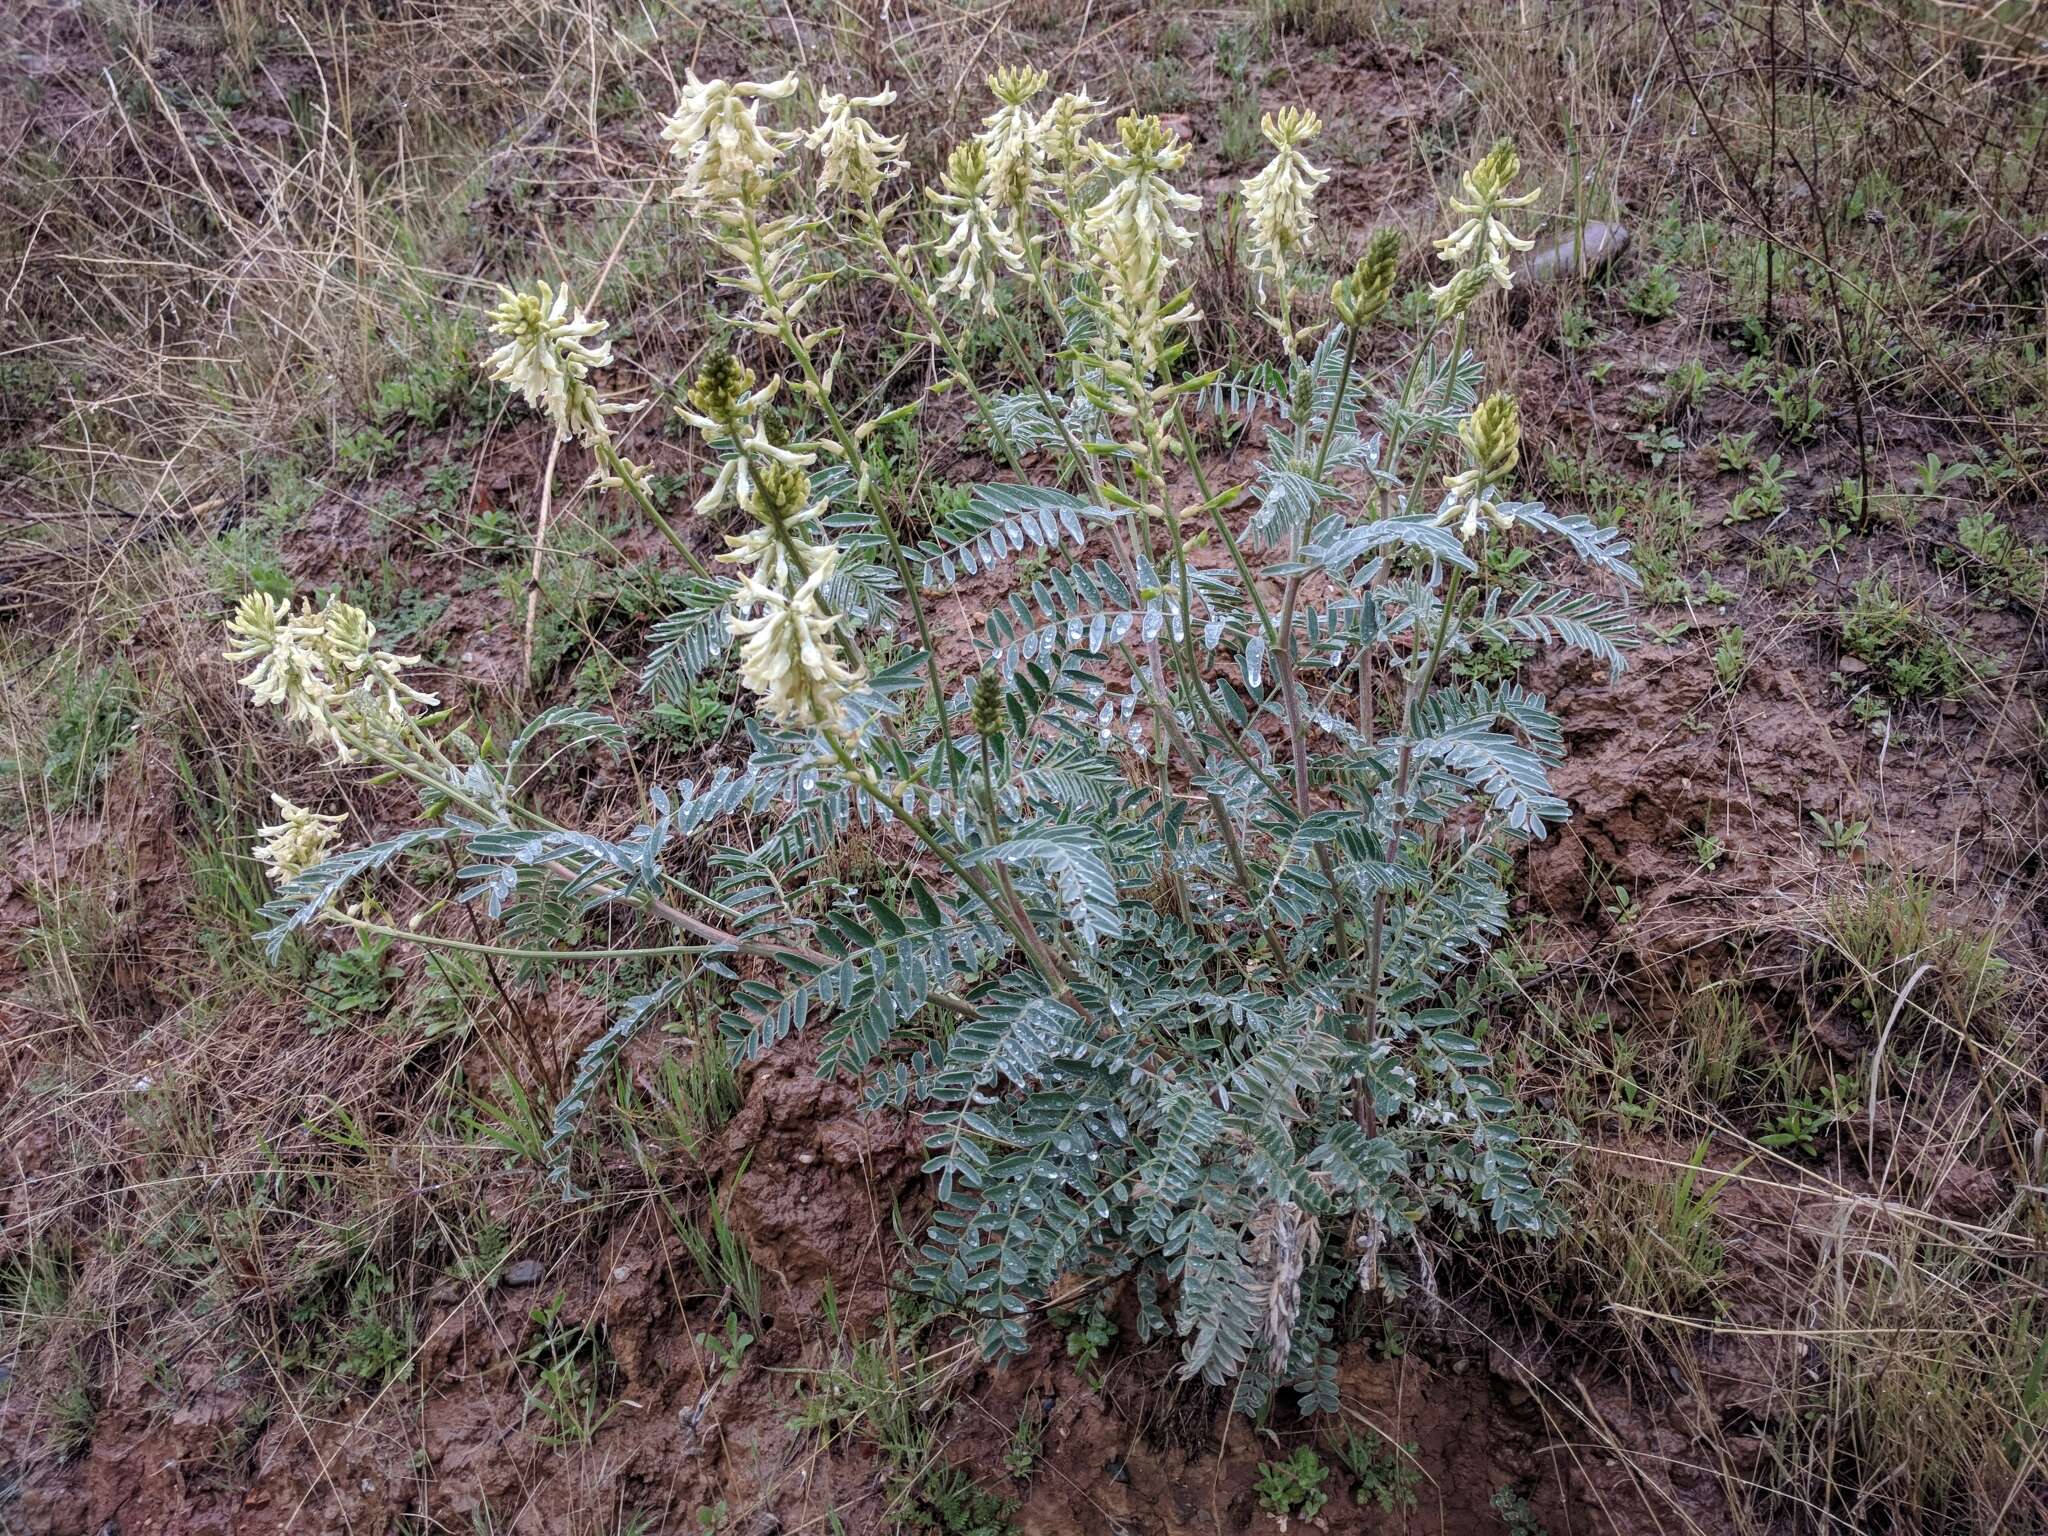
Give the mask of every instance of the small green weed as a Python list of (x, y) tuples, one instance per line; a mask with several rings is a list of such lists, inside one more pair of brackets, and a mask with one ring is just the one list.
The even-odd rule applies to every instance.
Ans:
[(1786, 472), (1780, 455), (1774, 454), (1753, 466), (1750, 482), (1739, 491), (1732, 500), (1727, 519), (1731, 523), (1774, 517), (1783, 512), (1787, 504)]
[(1685, 451), (1686, 443), (1676, 427), (1653, 425), (1631, 435), (1630, 439), (1640, 454), (1647, 458), (1653, 468), (1661, 468), (1667, 459), (1676, 457)]
[(132, 676), (116, 666), (103, 666), (68, 681), (59, 699), (57, 713), (47, 729), (35, 775), (41, 786), (43, 805), (51, 815), (95, 807), (120, 758), (134, 742), (137, 713)]
[(1751, 431), (1738, 434), (1722, 433), (1714, 445), (1716, 467), (1725, 472), (1740, 473), (1750, 470), (1757, 462), (1756, 446), (1757, 432)]
[(1490, 1501), (1490, 1507), (1499, 1515), (1508, 1536), (1548, 1536), (1531, 1503), (1511, 1485), (1504, 1485), (1495, 1492)]
[(1785, 439), (1794, 443), (1808, 442), (1816, 437), (1827, 416), (1827, 405), (1815, 394), (1812, 374), (1794, 371), (1767, 387), (1766, 392), (1776, 422)]
[(1047, 1416), (1039, 1399), (1034, 1395), (1026, 1399), (1005, 1450), (1004, 1463), (1006, 1471), (1015, 1481), (1028, 1482), (1042, 1452), (1047, 1423)]
[(391, 940), (381, 935), (364, 935), (353, 948), (323, 952), (318, 959), (307, 995), (315, 1033), (327, 1033), (355, 1016), (381, 1014), (389, 1003), (393, 987), (404, 974), (390, 958)]
[(1865, 851), (1869, 822), (1865, 819), (1844, 820), (1831, 817), (1817, 810), (1808, 812), (1818, 831), (1823, 848), (1839, 856)]
[(1899, 590), (1890, 576), (1879, 574), (1857, 581), (1851, 605), (1841, 616), (1841, 637), (1844, 650), (1874, 669), (1884, 692), (1899, 702), (1959, 696), (1972, 682), (1974, 669), (1966, 634), (1958, 633), (1924, 606)]
[(1357, 1506), (1376, 1504), (1386, 1514), (1415, 1510), (1421, 1474), (1413, 1460), (1418, 1446), (1412, 1442), (1399, 1447), (1375, 1437), (1369, 1439), (1354, 1433), (1347, 1435), (1337, 1454), (1352, 1481), (1352, 1495)]
[(1680, 297), (1679, 286), (1668, 265), (1659, 262), (1641, 274), (1625, 293), (1624, 302), (1627, 311), (1637, 319), (1650, 324), (1675, 315)]
[(1718, 685), (1723, 693), (1732, 695), (1738, 689), (1746, 667), (1745, 638), (1743, 628), (1737, 624), (1723, 631), (1714, 655), (1715, 672)]
[(1284, 1461), (1264, 1461), (1259, 1466), (1256, 1486), (1260, 1508), (1283, 1519), (1290, 1516), (1311, 1520), (1327, 1504), (1329, 1496), (1324, 1486), (1330, 1470), (1313, 1447), (1303, 1445)]
[(574, 1323), (564, 1317), (564, 1298), (559, 1294), (530, 1313), (536, 1336), (519, 1357), (521, 1366), (532, 1373), (525, 1397), (528, 1410), (539, 1413), (549, 1427), (542, 1439), (556, 1446), (588, 1446), (619, 1406), (612, 1395), (617, 1370), (596, 1322)]

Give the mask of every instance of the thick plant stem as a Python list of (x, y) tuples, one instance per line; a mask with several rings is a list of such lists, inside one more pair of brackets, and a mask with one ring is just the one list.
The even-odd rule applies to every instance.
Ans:
[[(1389, 857), (1397, 857), (1406, 828), (1406, 802), (1413, 769), (1413, 740), (1419, 706), (1434, 678), (1438, 661), (1448, 640), (1453, 613), (1462, 598), (1463, 570), (1454, 568), (1446, 590), (1434, 639), (1411, 681), (1403, 702), (1402, 738), (1393, 788), (1397, 815), (1388, 833)], [(1361, 1035), (1368, 1057), (1378, 1041), (1380, 976), (1388, 902), (1385, 891), (1375, 893), (1372, 919), (1367, 941), (1365, 1017)], [(1361, 1083), (1355, 1110), (1360, 1127), (1369, 1135), (1376, 1133), (1374, 1109), (1367, 1086)]]
[(647, 494), (637, 475), (626, 466), (617, 452), (606, 443), (599, 443), (596, 449), (597, 455), (607, 472), (617, 480), (696, 575), (708, 579), (712, 574), (700, 558), (680, 536)]

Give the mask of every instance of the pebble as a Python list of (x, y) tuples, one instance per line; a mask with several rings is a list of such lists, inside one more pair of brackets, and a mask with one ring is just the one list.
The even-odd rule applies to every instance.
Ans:
[(539, 1282), (543, 1273), (543, 1267), (540, 1261), (533, 1259), (524, 1259), (506, 1266), (501, 1275), (501, 1283), (506, 1286), (517, 1287), (530, 1286)]

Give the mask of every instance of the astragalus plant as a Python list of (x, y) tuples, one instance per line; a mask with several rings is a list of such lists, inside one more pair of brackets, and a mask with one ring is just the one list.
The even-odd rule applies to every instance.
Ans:
[[(993, 76), (994, 110), (922, 195), (901, 190), (900, 144), (869, 121), (893, 100), (692, 78), (663, 131), (675, 185), (724, 282), (723, 348), (686, 387), (682, 413), (712, 456), (692, 511), (725, 545), (708, 566), (669, 521), (660, 524), (697, 575), (658, 633), (643, 682), (663, 696), (733, 653), (754, 705), (748, 766), (650, 790), (642, 822), (621, 836), (554, 824), (526, 793), (564, 749), (624, 749), (622, 729), (595, 713), (549, 709), (510, 741), (490, 740), (409, 687), (359, 611), (247, 601), (232, 626), (253, 689), (339, 751), (418, 784), (423, 824), (395, 839), (318, 858), (339, 829), (317, 821), (277, 839), (273, 942), (319, 920), (445, 945), (432, 919), (392, 929), (347, 888), (411, 847), (450, 844), (459, 901), (506, 926), (501, 951), (582, 966), (627, 957), (661, 975), (587, 1051), (555, 1122), (555, 1176), (573, 1193), (577, 1119), (625, 1041), (706, 973), (725, 979), (729, 1046), (747, 1058), (814, 1028), (819, 1067), (923, 1115), (935, 1204), (915, 1277), (998, 1353), (1024, 1349), (1028, 1316), (1064, 1279), (1129, 1276), (1144, 1329), (1180, 1335), (1188, 1371), (1257, 1403), (1281, 1383), (1334, 1407), (1333, 1318), (1354, 1287), (1398, 1289), (1423, 1270), (1432, 1224), (1542, 1234), (1551, 1220), (1475, 1027), (1473, 971), (1505, 926), (1511, 856), (1568, 814), (1549, 783), (1562, 736), (1543, 699), (1513, 685), (1459, 681), (1458, 656), (1499, 641), (1566, 643), (1620, 667), (1629, 629), (1616, 604), (1532, 581), (1510, 599), (1480, 579), (1486, 544), (1510, 537), (1632, 583), (1617, 535), (1514, 497), (1521, 428), (1513, 399), (1488, 396), (1465, 340), (1469, 311), (1508, 281), (1518, 159), (1503, 142), (1462, 178), (1425, 330), (1385, 374), (1359, 366), (1367, 332), (1386, 324), (1402, 250), (1384, 231), (1326, 295), (1303, 288), (1316, 241), (1313, 113), (1268, 117), (1274, 160), (1242, 188), (1245, 247), (1277, 360), (1225, 378), (1189, 358), (1188, 259), (1205, 207), (1181, 180), (1189, 149), (1157, 117), (1125, 116), (1098, 139), (1098, 104), (1016, 67)], [(492, 373), (591, 452), (594, 482), (660, 515), (613, 429), (631, 407), (597, 393), (610, 346), (563, 289), (539, 283), (494, 308)], [(1010, 475), (965, 488), (964, 509), (912, 540), (879, 459), (885, 425), (955, 400)], [(899, 318), (935, 383), (887, 404), (849, 369), (822, 295), (849, 286)], [(911, 854), (895, 898), (816, 910), (801, 888), (839, 842), (880, 830)], [(936, 645), (928, 595), (1031, 549), (1045, 573), (999, 598), (965, 661)], [(1218, 421), (1263, 433), (1264, 455), (1242, 483), (1226, 482), (1199, 449)], [(618, 948), (562, 950), (535, 912), (603, 912)], [(1002, 361), (982, 376), (967, 367), (993, 337)]]

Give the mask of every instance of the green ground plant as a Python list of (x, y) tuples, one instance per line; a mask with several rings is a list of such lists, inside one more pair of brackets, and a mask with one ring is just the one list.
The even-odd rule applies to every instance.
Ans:
[[(1620, 669), (1632, 633), (1620, 607), (1529, 576), (1510, 600), (1478, 583), (1484, 549), (1511, 528), (1628, 586), (1627, 543), (1613, 531), (1509, 496), (1521, 435), (1511, 397), (1481, 398), (1467, 335), (1471, 305), (1506, 280), (1518, 159), (1504, 141), (1464, 175), (1426, 330), (1385, 378), (1359, 372), (1360, 339), (1389, 309), (1400, 242), (1384, 233), (1332, 292), (1333, 324), (1301, 325), (1300, 258), (1321, 177), (1302, 152), (1320, 124), (1292, 109), (1263, 120), (1274, 158), (1243, 187), (1247, 259), (1284, 361), (1235, 375), (1185, 371), (1192, 299), (1168, 285), (1200, 200), (1173, 185), (1187, 148), (1158, 120), (1126, 116), (1113, 143), (1083, 148), (1092, 102), (1062, 96), (1041, 133), (1026, 108), (1044, 77), (1003, 69), (986, 131), (953, 152), (936, 195), (944, 241), (899, 251), (878, 198), (899, 148), (860, 117), (888, 99), (823, 98), (815, 172), (788, 160), (761, 120), (794, 84), (694, 83), (664, 131), (741, 325), (767, 341), (789, 372), (764, 379), (726, 355), (700, 370), (683, 411), (721, 465), (694, 512), (746, 518), (727, 539), (740, 579), (710, 573), (656, 506), (609, 424), (634, 408), (592, 388), (611, 346), (560, 289), (504, 293), (492, 371), (544, 413), (697, 572), (657, 634), (646, 683), (671, 697), (733, 645), (755, 706), (748, 767), (650, 796), (645, 824), (623, 841), (555, 825), (522, 797), (530, 752), (625, 749), (621, 727), (589, 709), (546, 710), (500, 746), (432, 710), (358, 608), (245, 601), (231, 628), (252, 689), (331, 747), (418, 782), (450, 815), (379, 843), (336, 852), (337, 824), (293, 810), (263, 853), (278, 879), (271, 944), (320, 922), (356, 928), (359, 943), (446, 944), (341, 906), (345, 888), (419, 847), (460, 849), (464, 900), (511, 920), (532, 880), (676, 932), (614, 953), (673, 963), (586, 1052), (555, 1114), (547, 1160), (573, 1195), (575, 1126), (629, 1037), (673, 1007), (702, 968), (756, 955), (782, 974), (734, 987), (725, 1033), (749, 1057), (822, 1017), (821, 1071), (865, 1073), (873, 1102), (920, 1109), (939, 1201), (915, 1280), (995, 1354), (1025, 1349), (1024, 1312), (1073, 1271), (1135, 1279), (1141, 1338), (1177, 1334), (1190, 1376), (1233, 1381), (1248, 1412), (1282, 1384), (1334, 1408), (1335, 1312), (1353, 1288), (1402, 1283), (1389, 1249), (1431, 1220), (1541, 1236), (1553, 1223), (1452, 977), (1503, 932), (1508, 858), (1567, 814), (1548, 786), (1560, 731), (1540, 698), (1509, 682), (1459, 681), (1457, 655), (1501, 643), (1566, 643)], [(920, 408), (853, 416), (802, 313), (823, 281), (792, 236), (799, 219), (823, 221), (860, 246), (920, 314), (1001, 455), (1055, 454), (1064, 485), (976, 484), (936, 538), (907, 543), (896, 498), (865, 471), (865, 444)], [(880, 817), (922, 855), (894, 898), (804, 921), (777, 879)], [(1035, 546), (1054, 557), (1046, 575), (989, 616), (970, 676), (941, 662), (923, 594)], [(1260, 511), (1233, 527), (1235, 487), (1211, 485), (1190, 422), (1255, 412), (1278, 419), (1251, 479)], [(800, 807), (754, 854), (716, 859), (709, 889), (679, 880), (661, 854), (737, 810)], [(953, 305), (995, 320), (1012, 372), (989, 383), (969, 372)], [(1018, 335), (1011, 306), (1034, 303), (1075, 329), (1073, 350), (1047, 368)], [(700, 1239), (699, 1265), (744, 1292), (724, 1239)], [(1231, 554), (1223, 572), (1181, 558), (1197, 526)], [(916, 644), (885, 664), (878, 642), (907, 617)], [(1196, 501), (1165, 494), (1173, 466), (1194, 476)], [(1193, 803), (1167, 795), (1174, 773), (1193, 775)]]
[(1330, 1499), (1324, 1486), (1329, 1476), (1329, 1469), (1313, 1446), (1301, 1446), (1287, 1459), (1261, 1462), (1256, 1485), (1260, 1508), (1275, 1516), (1314, 1520)]

